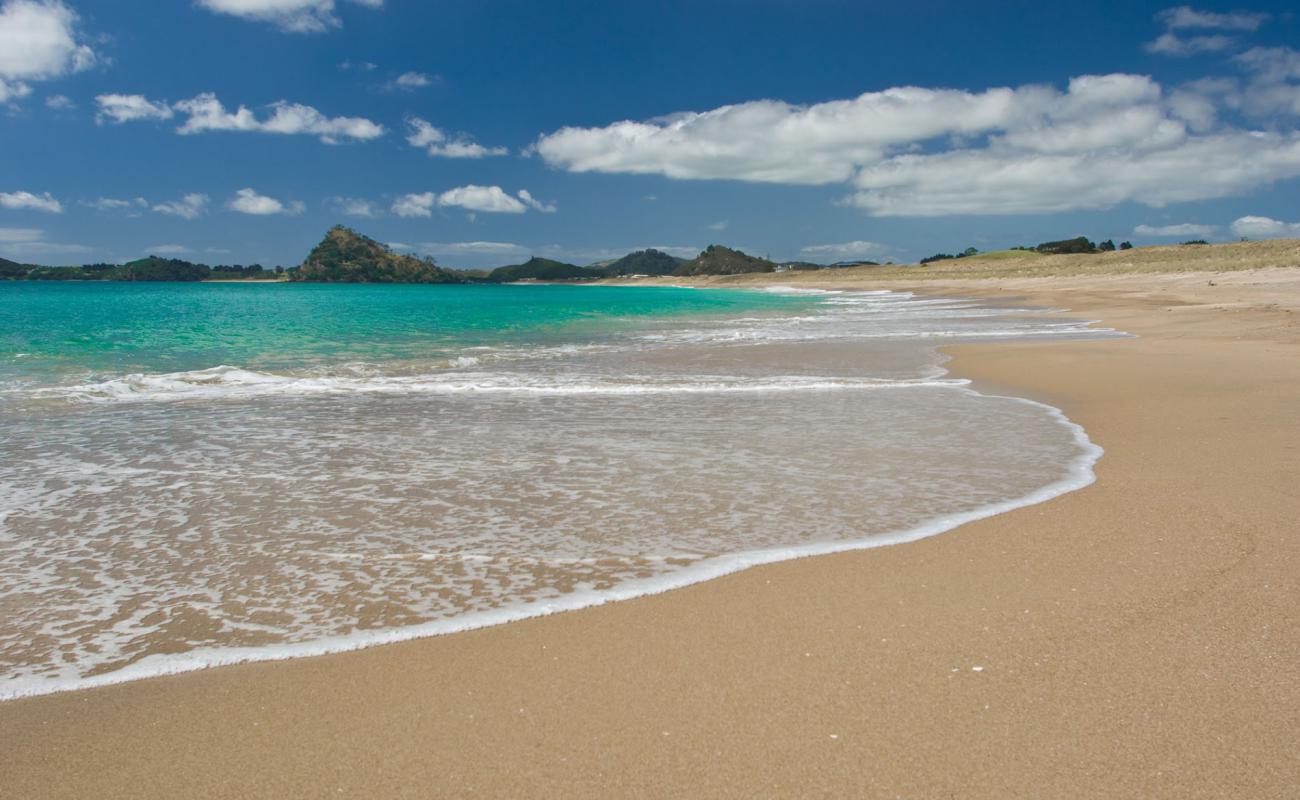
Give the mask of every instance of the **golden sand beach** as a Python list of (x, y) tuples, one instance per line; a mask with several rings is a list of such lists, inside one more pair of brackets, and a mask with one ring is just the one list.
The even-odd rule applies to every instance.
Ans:
[(268, 797), (1294, 797), (1300, 782), (1300, 490), (1300, 244), (1240, 246), (1232, 258), (1173, 269), (1100, 255), (1107, 261), (943, 266), (927, 273), (868, 269), (779, 275), (730, 281), (890, 287), (1055, 305), (1137, 335), (1129, 340), (955, 346), (949, 368), (986, 389), (1038, 398), (1061, 408), (1105, 449), (1093, 486), (912, 544), (768, 565), (668, 593), (497, 627), (332, 656), (236, 666), (0, 704), (0, 795), (17, 798)]

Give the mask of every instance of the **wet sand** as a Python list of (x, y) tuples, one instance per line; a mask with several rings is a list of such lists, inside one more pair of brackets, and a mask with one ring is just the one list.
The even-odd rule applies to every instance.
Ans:
[(1067, 307), (1140, 336), (1126, 340), (953, 347), (951, 369), (989, 389), (1023, 394), (1060, 406), (1106, 449), (1094, 486), (909, 545), (776, 564), (652, 597), (498, 627), (334, 656), (239, 666), (0, 704), (0, 794), (9, 797), (457, 797), (462, 796), (1293, 797), (1300, 782), (1300, 625), (1300, 269), (1235, 272), (930, 283), (925, 291), (1015, 297)]

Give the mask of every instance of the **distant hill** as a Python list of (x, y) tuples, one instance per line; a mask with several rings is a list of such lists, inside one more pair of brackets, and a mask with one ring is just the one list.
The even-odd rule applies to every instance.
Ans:
[(737, 250), (718, 245), (711, 245), (694, 259), (680, 264), (672, 274), (679, 276), (712, 275), (727, 275), (762, 272), (772, 272), (776, 270), (776, 264), (768, 260), (754, 257)]
[(129, 262), (111, 270), (108, 279), (126, 281), (200, 281), (210, 276), (210, 267), (179, 259), (170, 259), (151, 255), (144, 258)]
[(601, 272), (570, 264), (540, 257), (533, 257), (523, 264), (503, 266), (493, 270), (488, 275), (488, 280), (499, 283), (527, 280), (570, 280), (593, 279), (601, 277)]
[(290, 272), (290, 280), (303, 282), (362, 283), (462, 283), (466, 280), (463, 276), (439, 267), (431, 260), (392, 252), (387, 246), (343, 226), (335, 226), (329, 230), (323, 240), (314, 247), (300, 267)]
[(648, 249), (634, 252), (601, 266), (599, 270), (604, 277), (613, 277), (632, 275), (671, 275), (685, 260), (654, 249)]
[(4, 258), (0, 258), (0, 280), (20, 279), (25, 277), (31, 268), (29, 265), (21, 264)]

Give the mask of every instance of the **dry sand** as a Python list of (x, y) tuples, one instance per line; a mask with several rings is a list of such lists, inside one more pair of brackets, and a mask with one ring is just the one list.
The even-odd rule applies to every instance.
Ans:
[(506, 626), (334, 656), (232, 667), (0, 705), (0, 795), (7, 797), (756, 797), (1296, 797), (1300, 788), (1300, 359), (1300, 268), (1249, 272), (1061, 279), (1015, 278), (928, 285), (930, 291), (1024, 296), (1040, 304), (1062, 304), (1140, 335), (1130, 340), (969, 346), (953, 349), (953, 370), (991, 387), (1042, 398), (1061, 407), (1107, 450), (1092, 487), (914, 544), (772, 565), (666, 594)]

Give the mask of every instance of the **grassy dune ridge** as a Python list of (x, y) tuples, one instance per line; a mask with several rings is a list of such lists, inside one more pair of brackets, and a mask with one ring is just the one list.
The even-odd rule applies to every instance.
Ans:
[[(1300, 267), (1300, 238), (1202, 245), (1169, 245), (1093, 254), (1046, 255), (1025, 251), (997, 251), (959, 259), (932, 262), (925, 265), (855, 267), (833, 270), (694, 277), (685, 280), (700, 284), (844, 284), (891, 281), (909, 282), (1029, 278), (1107, 276), (1202, 272), (1229, 272), (1281, 267)], [(682, 282), (682, 278), (633, 280), (647, 283)]]

